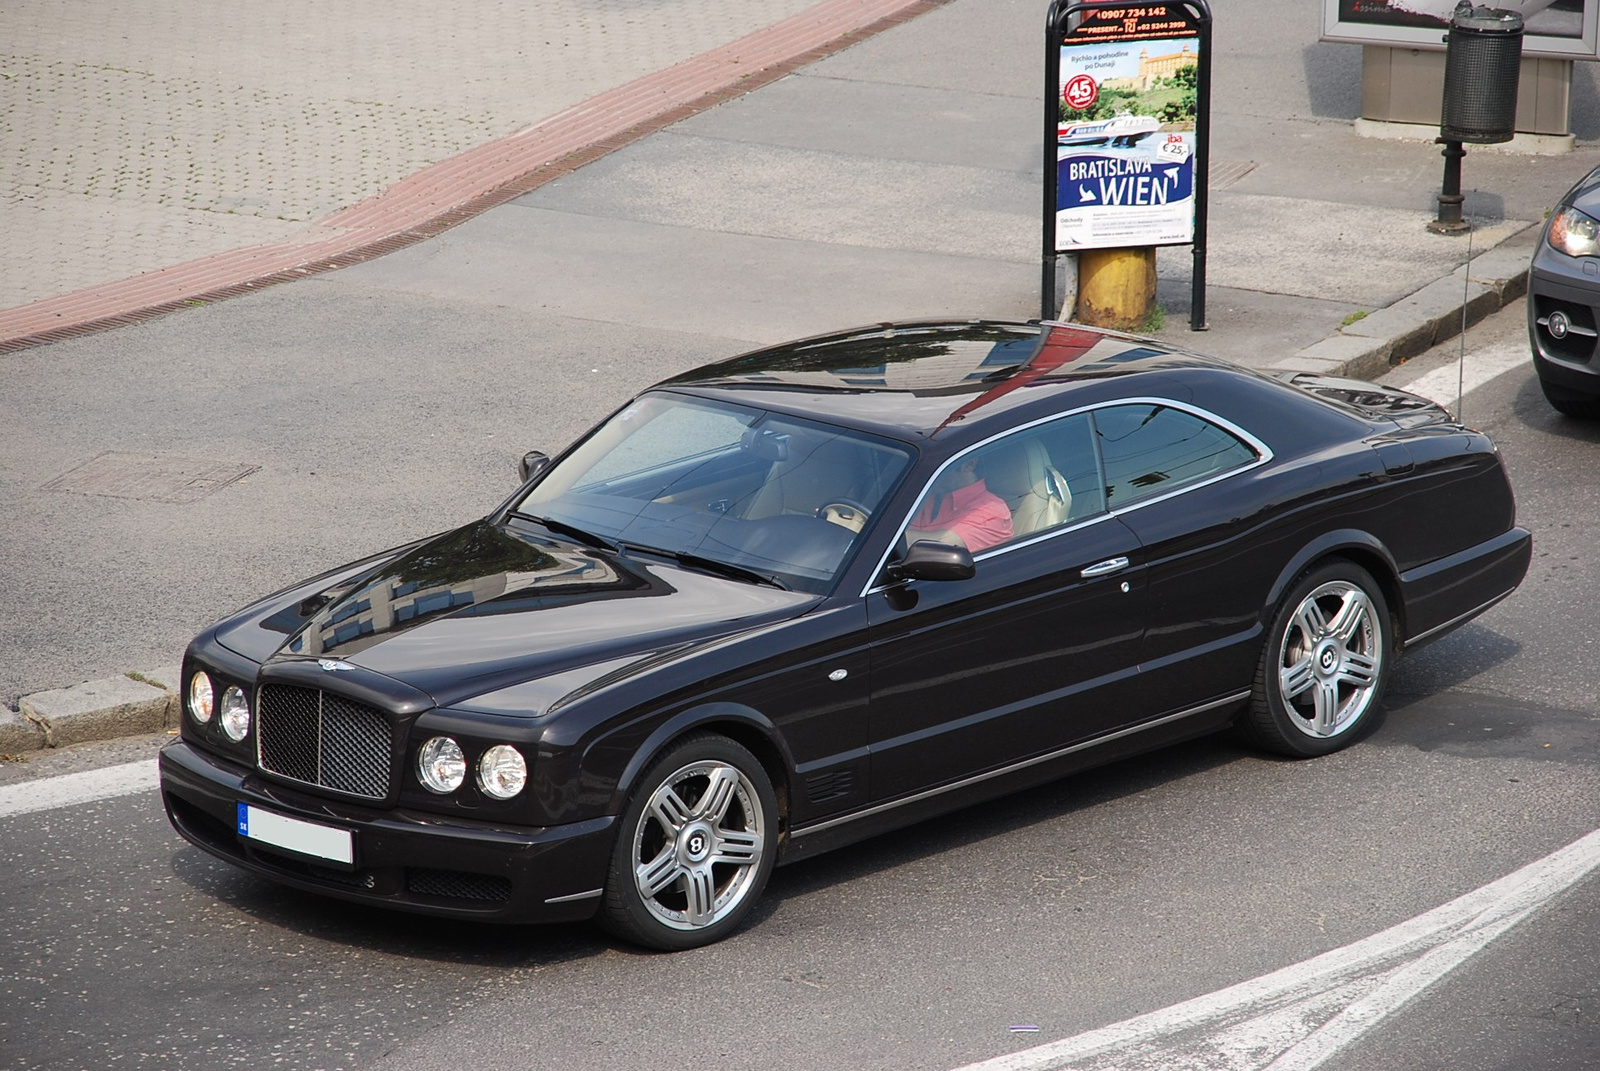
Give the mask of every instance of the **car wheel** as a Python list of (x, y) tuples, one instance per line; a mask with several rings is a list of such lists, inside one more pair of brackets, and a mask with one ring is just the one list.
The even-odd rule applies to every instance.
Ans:
[(681, 741), (649, 765), (623, 814), (609, 872), (601, 921), (613, 933), (632, 942), (661, 950), (681, 950), (709, 944), (724, 938), (742, 922), (767, 882), (776, 856), (778, 808), (773, 788), (762, 766), (748, 750), (724, 737), (699, 733)]
[(1308, 571), (1297, 580), (1280, 603), (1264, 646), (1250, 707), (1240, 722), (1247, 738), (1263, 748), (1299, 758), (1331, 753), (1353, 742), (1375, 723), (1390, 660), (1391, 642), (1388, 608), (1380, 588), (1367, 572), (1349, 561), (1331, 561)]
[(1541, 388), (1549, 404), (1559, 412), (1568, 416), (1581, 419), (1600, 419), (1600, 397), (1551, 386), (1540, 379)]

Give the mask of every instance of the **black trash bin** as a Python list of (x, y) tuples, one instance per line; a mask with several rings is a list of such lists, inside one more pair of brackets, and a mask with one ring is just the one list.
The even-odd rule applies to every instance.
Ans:
[(1446, 64), (1440, 139), (1477, 144), (1502, 143), (1513, 139), (1524, 28), (1520, 13), (1464, 2), (1456, 8), (1446, 40)]

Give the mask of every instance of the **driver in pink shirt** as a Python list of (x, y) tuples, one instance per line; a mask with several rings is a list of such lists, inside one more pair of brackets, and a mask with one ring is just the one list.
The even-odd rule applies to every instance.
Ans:
[(1004, 501), (987, 490), (984, 480), (977, 474), (977, 457), (970, 455), (961, 462), (945, 472), (919, 510), (907, 532), (907, 544), (923, 539), (963, 545), (973, 554), (1006, 541), (1013, 535), (1012, 516)]

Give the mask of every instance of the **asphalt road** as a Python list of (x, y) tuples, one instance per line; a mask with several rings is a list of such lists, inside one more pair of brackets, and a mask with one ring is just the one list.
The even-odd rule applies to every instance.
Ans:
[[(159, 740), (133, 740), (52, 754), (0, 773), (0, 1068), (420, 1068), (486, 1065), (527, 1067), (954, 1068), (1125, 1022), (1298, 964), (1414, 919), (1600, 828), (1600, 763), (1592, 669), (1598, 580), (1586, 562), (1600, 431), (1556, 416), (1522, 365), (1465, 396), (1468, 420), (1497, 436), (1515, 477), (1521, 519), (1536, 532), (1535, 564), (1521, 592), (1474, 623), (1401, 662), (1391, 681), (1386, 724), (1357, 747), (1314, 763), (1263, 758), (1215, 738), (1134, 759), (778, 871), (750, 926), (722, 945), (676, 956), (648, 955), (614, 943), (589, 927), (490, 928), (373, 912), (285, 890), (236, 872), (182, 843), (168, 827), (152, 789), (16, 814), (17, 799), (41, 801), (59, 773), (147, 762)], [(1590, 1009), (1600, 880), (1586, 879), (1334, 1050), (1322, 1065), (1334, 1069), (1581, 1067), (1600, 1046)], [(1259, 1068), (1321, 1021), (1314, 1008), (1293, 1029), (1236, 1019), (1220, 1043), (1184, 1031), (1094, 1066)], [(1467, 364), (1513, 344), (1518, 307), (1469, 334)], [(1396, 381), (1412, 381), (1453, 359), (1443, 352), (1396, 371)]]

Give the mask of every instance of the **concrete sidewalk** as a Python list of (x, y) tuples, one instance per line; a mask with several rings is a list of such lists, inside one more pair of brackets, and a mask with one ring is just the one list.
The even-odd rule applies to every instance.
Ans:
[[(19, 0), (0, 9), (0, 40), (4, 40), (0, 187), (6, 194), (7, 243), (0, 253), (0, 309), (9, 309), (243, 247), (304, 241), (306, 231), (341, 227), (330, 218), (435, 165), (515, 135), (616, 89), (758, 34), (754, 48), (723, 54), (724, 66), (760, 69), (759, 43), (777, 41), (783, 55), (809, 48), (770, 29), (808, 11), (800, 34), (832, 19), (834, 36), (908, 4), (774, 0), (758, 5), (725, 0), (668, 0), (648, 6), (585, 3), (580, 0), (467, 0), (450, 6), (356, 0), (331, 7), (302, 0), (226, 9), (190, 0), (151, 5), (99, 0), (64, 6), (51, 0)], [(499, 165), (475, 161), (471, 167), (496, 185), (512, 177)], [(644, 96), (661, 97), (659, 81), (635, 92), (634, 117)]]
[[(272, 23), (232, 25), (213, 51), (172, 49), (164, 20), (124, 47), (127, 13), (108, 3), (70, 26), (39, 0), (0, 13), (16, 54), (7, 60), (6, 122), (27, 133), (0, 172), (21, 241), (0, 254), (0, 352), (9, 349), (0, 412), (12, 445), (0, 458), (0, 708), (0, 754), (176, 724), (173, 664), (190, 634), (233, 606), (292, 578), (461, 520), (492, 504), (521, 448), (559, 446), (631, 390), (678, 369), (751, 346), (856, 323), (923, 315), (1036, 316), (1042, 5), (1034, 0), (792, 0), (760, 8), (719, 0), (673, 0), (642, 15), (628, 4), (470, 2), (442, 29), (433, 8), (366, 9), (280, 9)], [(1189, 250), (1160, 251), (1161, 338), (1248, 364), (1373, 377), (1516, 298), (1543, 213), (1600, 155), (1591, 141), (1560, 158), (1472, 150), (1465, 163), (1471, 238), (1427, 234), (1442, 164), (1434, 144), (1358, 137), (1359, 47), (1318, 44), (1315, 14), (1265, 0), (1217, 0), (1208, 332), (1188, 331)], [(191, 502), (69, 480), (103, 457), (230, 458), (247, 477)], [(427, 450), (395, 449), (394, 427), (419, 429)], [(130, 122), (148, 164), (125, 161)]]

